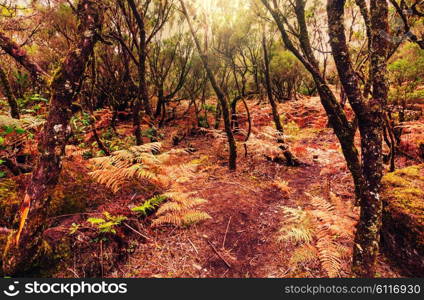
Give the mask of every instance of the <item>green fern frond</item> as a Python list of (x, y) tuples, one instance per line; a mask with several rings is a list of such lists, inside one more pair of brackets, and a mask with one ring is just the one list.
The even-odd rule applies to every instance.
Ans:
[(158, 195), (146, 201), (140, 206), (135, 207), (131, 209), (132, 211), (140, 214), (146, 216), (150, 213), (152, 212), (160, 206), (163, 202), (167, 200), (167, 197), (166, 197), (162, 195)]

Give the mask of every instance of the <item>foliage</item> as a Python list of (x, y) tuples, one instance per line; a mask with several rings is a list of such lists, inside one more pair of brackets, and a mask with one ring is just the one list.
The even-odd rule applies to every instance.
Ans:
[(143, 216), (147, 216), (150, 213), (157, 209), (164, 201), (168, 199), (166, 196), (162, 195), (158, 195), (145, 201), (142, 205), (134, 207), (131, 210)]
[(351, 257), (351, 249), (350, 244), (353, 238), (354, 221), (346, 216), (347, 206), (342, 200), (332, 193), (329, 200), (307, 194), (310, 199), (311, 208), (300, 208), (282, 207), (284, 214), (284, 219), (282, 228), (280, 229), (279, 240), (292, 243), (295, 247), (295, 251), (291, 254), (290, 263), (293, 267), (298, 268), (308, 263), (318, 260), (322, 268), (329, 277), (338, 277), (342, 275), (345, 265), (342, 263)]
[(302, 65), (291, 52), (281, 49), (282, 46), (276, 45), (271, 53), (270, 68), (270, 74), (274, 93), (278, 100), (290, 99), (295, 94), (293, 93), (298, 92), (298, 88), (304, 81), (308, 81), (310, 77)]
[(419, 48), (416, 44), (406, 44), (401, 50), (391, 61), (388, 67), (392, 87), (390, 91), (389, 99), (393, 104), (403, 105), (413, 103), (424, 99), (424, 91), (421, 89), (416, 89), (424, 83), (424, 50)]
[(113, 216), (108, 212), (103, 212), (104, 218), (88, 218), (87, 221), (98, 229), (100, 233), (111, 233), (115, 234), (116, 232), (116, 226), (122, 225), (120, 224), (127, 219), (126, 217), (122, 216)]
[(157, 214), (158, 218), (152, 222), (155, 227), (164, 224), (171, 224), (177, 226), (187, 226), (211, 218), (208, 214), (194, 209), (199, 205), (204, 204), (206, 200), (194, 197), (192, 193), (188, 193), (182, 192), (181, 184), (189, 180), (193, 175), (193, 169), (197, 166), (194, 164), (188, 164), (176, 166), (167, 166), (173, 155), (177, 154), (188, 153), (183, 150), (173, 150), (165, 153), (161, 153), (162, 143), (152, 143), (139, 146), (134, 146), (127, 150), (123, 150), (112, 153), (109, 157), (96, 158), (92, 160), (93, 166), (95, 170), (89, 174), (98, 182), (112, 189), (115, 193), (126, 187), (131, 180), (143, 181), (152, 185), (161, 190), (169, 191), (161, 195), (156, 196), (146, 201), (141, 205), (132, 208), (132, 211), (144, 216), (152, 212), (160, 206)]
[(212, 218), (207, 213), (194, 209), (198, 206), (207, 202), (205, 199), (195, 197), (193, 193), (171, 192), (164, 194), (164, 196), (173, 200), (166, 203), (160, 207), (157, 213), (158, 218), (154, 220), (152, 226), (158, 226), (164, 224), (171, 224), (177, 226), (189, 226)]

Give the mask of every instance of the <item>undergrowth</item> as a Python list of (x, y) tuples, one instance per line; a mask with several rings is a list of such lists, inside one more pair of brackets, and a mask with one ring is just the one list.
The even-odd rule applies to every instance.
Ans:
[(305, 208), (295, 208), (283, 206), (284, 220), (278, 236), (279, 241), (292, 244), (295, 249), (291, 255), (289, 262), (290, 266), (294, 269), (293, 274), (304, 272), (310, 277), (312, 276), (311, 270), (313, 265), (318, 263), (325, 274), (329, 277), (341, 277), (348, 274), (352, 252), (351, 244), (353, 240), (354, 225), (355, 221), (347, 216), (345, 212), (349, 209), (349, 205), (332, 193), (330, 193), (330, 199), (325, 199), (318, 196), (314, 196), (306, 194), (310, 201), (310, 206)]
[(162, 143), (151, 143), (140, 146), (134, 146), (127, 150), (115, 151), (111, 156), (92, 159), (91, 162), (94, 170), (90, 174), (97, 182), (106, 186), (116, 193), (130, 185), (133, 180), (145, 183), (145, 185), (152, 185), (163, 193), (155, 196), (132, 208), (133, 212), (141, 216), (146, 216), (157, 210), (156, 218), (152, 223), (153, 226), (168, 224), (176, 226), (188, 226), (211, 218), (208, 214), (197, 209), (198, 206), (206, 202), (206, 200), (196, 197), (194, 193), (185, 191), (184, 183), (188, 181), (194, 176), (197, 165), (193, 163), (176, 165), (172, 165), (173, 158), (177, 155), (183, 155), (188, 153), (184, 150), (173, 150), (166, 152), (162, 152)]

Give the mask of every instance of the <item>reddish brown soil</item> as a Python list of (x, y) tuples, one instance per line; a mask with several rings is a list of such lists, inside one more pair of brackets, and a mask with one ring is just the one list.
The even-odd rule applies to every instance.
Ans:
[[(245, 158), (240, 150), (237, 172), (229, 172), (226, 166), (226, 152), (216, 152), (213, 146), (215, 142), (210, 136), (192, 136), (185, 139), (179, 147), (191, 147), (197, 150), (188, 158), (192, 160), (207, 157), (206, 162), (201, 166), (198, 176), (186, 185), (187, 190), (197, 192), (199, 196), (209, 201), (201, 209), (209, 214), (213, 219), (187, 229), (165, 228), (153, 230), (147, 226), (145, 230), (151, 241), (141, 240), (129, 260), (108, 276), (145, 277), (286, 277), (298, 276), (302, 278), (302, 273), (296, 273), (288, 263), (292, 248), (289, 244), (278, 241), (277, 237), (283, 217), (281, 206), (308, 207), (308, 200), (303, 192), (315, 189), (324, 194), (331, 191), (346, 201), (354, 201), (351, 180), (335, 137), (331, 129), (326, 128), (326, 119), (317, 98), (313, 98), (298, 102), (290, 102), (280, 106), (280, 110), (286, 112), (290, 120), (294, 120), (302, 129), (310, 129), (310, 134), (299, 136), (289, 140), (290, 145), (295, 153), (306, 165), (294, 168), (264, 160)], [(272, 125), (269, 108), (265, 105), (257, 106), (252, 101), (251, 108), (254, 122), (254, 132), (260, 131), (262, 127)], [(271, 183), (276, 179), (287, 181), (292, 190), (290, 195), (284, 194)], [(399, 276), (380, 258), (379, 275), (387, 277)], [(316, 277), (326, 276), (318, 266), (311, 266), (309, 273)], [(357, 212), (352, 212), (352, 217), (356, 216)]]

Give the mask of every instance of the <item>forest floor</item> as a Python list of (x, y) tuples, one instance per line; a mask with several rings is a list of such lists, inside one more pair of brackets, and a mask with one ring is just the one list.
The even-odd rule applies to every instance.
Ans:
[[(332, 194), (345, 201), (347, 206), (352, 207), (346, 218), (357, 219), (358, 211), (352, 204), (354, 200), (352, 183), (336, 138), (331, 129), (327, 128), (327, 119), (318, 98), (314, 97), (280, 104), (280, 112), (285, 114), (287, 141), (294, 154), (305, 164), (299, 167), (290, 167), (267, 160), (263, 156), (253, 158), (249, 148), (246, 159), (240, 145), (237, 171), (229, 172), (227, 165), (227, 152), (222, 150), (211, 137), (204, 135), (187, 136), (178, 147), (196, 149), (191, 155), (175, 162), (177, 164), (195, 160), (201, 162), (194, 179), (185, 184), (186, 189), (209, 201), (201, 206), (201, 210), (206, 212), (213, 218), (202, 223), (184, 229), (167, 227), (156, 229), (143, 227), (144, 233), (148, 235), (149, 241), (139, 237), (140, 242), (136, 243), (134, 252), (124, 262), (119, 262), (107, 276), (114, 277), (193, 277), (197, 278), (212, 277), (216, 278), (278, 277), (327, 277), (319, 264), (306, 264), (299, 268), (290, 263), (290, 257), (293, 250), (293, 244), (279, 240), (280, 230), (285, 217), (281, 207), (306, 208), (310, 206), (308, 194), (320, 195), (324, 198)], [(269, 105), (249, 102), (253, 123), (253, 134), (261, 132), (264, 127), (273, 125)], [(378, 275), (385, 277), (399, 277), (398, 273), (390, 266), (382, 255), (378, 264)], [(165, 128), (167, 144), (171, 147), (171, 136), (178, 128), (178, 124)], [(345, 270), (340, 275), (350, 277), (350, 260), (342, 261)], [(289, 183), (286, 191), (280, 189), (276, 181)]]

